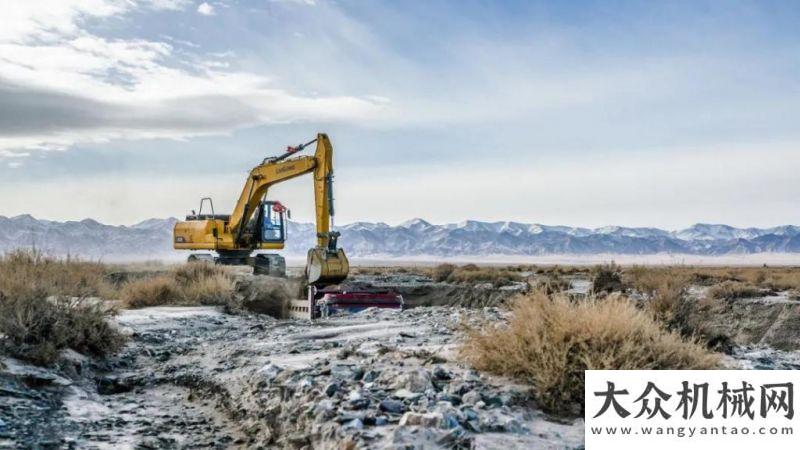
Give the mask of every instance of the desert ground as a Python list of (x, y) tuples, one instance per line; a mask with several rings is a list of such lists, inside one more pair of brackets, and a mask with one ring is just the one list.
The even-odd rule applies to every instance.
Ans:
[[(300, 268), (293, 268), (286, 279), (251, 275), (248, 270), (199, 265), (104, 265), (19, 252), (5, 255), (0, 262), (0, 292), (2, 351), (0, 362), (0, 448), (583, 448), (582, 371), (587, 368), (798, 368), (800, 363), (800, 267), (593, 266), (434, 264), (353, 268), (347, 285), (388, 288), (403, 295), (406, 306), (402, 311), (368, 309), (357, 314), (310, 320), (285, 318), (285, 301), (301, 295)], [(624, 344), (641, 339), (634, 356)]]

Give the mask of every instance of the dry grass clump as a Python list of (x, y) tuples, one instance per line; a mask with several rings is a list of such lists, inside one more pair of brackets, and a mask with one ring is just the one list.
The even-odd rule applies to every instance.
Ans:
[(445, 263), (428, 270), (428, 274), (434, 281), (466, 284), (491, 283), (497, 286), (501, 286), (506, 285), (512, 282), (518, 282), (525, 279), (520, 272), (506, 267), (482, 267), (471, 263), (461, 266)]
[(443, 282), (447, 280), (456, 270), (456, 266), (448, 263), (444, 263), (437, 266), (432, 269), (431, 278), (435, 281), (439, 282)]
[(761, 289), (748, 283), (733, 281), (727, 281), (715, 285), (708, 289), (707, 295), (711, 298), (729, 300), (744, 298), (750, 298), (762, 296), (763, 293)]
[(236, 294), (224, 306), (225, 313), (236, 314), (246, 311), (264, 314), (280, 319), (288, 317), (290, 300), (307, 296), (305, 279), (294, 279), (271, 277), (255, 277), (250, 279), (241, 280), (237, 281)]
[(608, 294), (614, 292), (621, 292), (623, 288), (621, 268), (612, 262), (612, 263), (596, 267), (594, 270), (594, 275), (592, 281), (592, 291), (595, 295), (604, 294)]
[(63, 348), (71, 348), (81, 353), (102, 357), (117, 351), (125, 342), (124, 336), (106, 320), (116, 312), (101, 303), (91, 299), (61, 296), (48, 298), (42, 297), (34, 291), (11, 297), (0, 296), (0, 349), (12, 356), (42, 365), (54, 362)]
[(540, 290), (549, 295), (569, 290), (572, 286), (570, 280), (567, 279), (555, 273), (539, 277), (534, 285), (534, 288)]
[(568, 275), (585, 274), (592, 272), (592, 268), (588, 266), (569, 266), (554, 265), (550, 266), (540, 266), (542, 267), (532, 266), (536, 269), (536, 273), (543, 274)]
[(646, 312), (639, 309), (624, 297), (615, 294), (603, 299), (592, 298), (579, 302), (572, 302), (564, 295), (548, 296), (541, 292), (536, 292), (525, 297), (518, 298), (512, 308), (512, 316), (507, 326), (487, 324), (481, 328), (468, 330), (465, 341), (459, 352), (461, 357), (478, 369), (521, 379), (535, 385), (538, 403), (549, 412), (560, 414), (576, 414), (582, 407), (584, 399), (584, 369), (710, 369), (718, 366), (720, 358), (700, 345), (664, 328)]
[(70, 257), (62, 259), (48, 256), (42, 252), (34, 249), (17, 249), (0, 256), (0, 290), (15, 283), (20, 284), (35, 284), (46, 291), (50, 295), (67, 295), (71, 296), (111, 298), (114, 294), (113, 285), (106, 280), (107, 269), (105, 265), (98, 262), (84, 261)]
[(457, 270), (447, 279), (452, 282), (467, 284), (486, 283), (491, 283), (497, 286), (501, 286), (506, 285), (512, 282), (518, 282), (524, 279), (519, 273), (510, 271), (505, 269), (487, 268), (481, 268), (477, 270)]
[(161, 305), (218, 305), (225, 304), (233, 297), (234, 285), (233, 277), (222, 267), (202, 262), (193, 262), (174, 268), (168, 274), (131, 281), (122, 286), (120, 299), (125, 306), (131, 308), (137, 308)]
[(103, 356), (118, 350), (124, 342), (124, 337), (106, 319), (116, 312), (100, 302), (85, 297), (101, 295), (103, 290), (110, 289), (103, 281), (104, 269), (101, 264), (51, 258), (37, 251), (17, 250), (0, 257), (0, 349), (6, 354), (38, 364), (49, 364), (56, 360), (62, 349), (67, 348), (95, 356)]
[(678, 312), (686, 300), (686, 294), (692, 278), (690, 274), (686, 271), (669, 267), (663, 268), (656, 268), (636, 266), (625, 271), (626, 285), (647, 298), (647, 304), (648, 308), (658, 320), (664, 322), (671, 327), (675, 327)]
[(768, 289), (779, 291), (800, 289), (800, 268), (794, 267), (687, 267), (648, 268), (655, 271), (662, 270), (683, 273), (690, 277), (695, 284), (709, 286), (727, 281), (741, 282)]
[(788, 270), (787, 268), (782, 270), (775, 270), (764, 275), (764, 280), (760, 282), (756, 282), (756, 284), (778, 291), (785, 290), (800, 292), (800, 270), (796, 269)]
[(128, 308), (138, 308), (168, 304), (176, 303), (179, 297), (177, 285), (174, 278), (164, 275), (149, 278), (145, 278), (132, 281), (126, 283), (122, 286), (119, 297), (124, 306)]

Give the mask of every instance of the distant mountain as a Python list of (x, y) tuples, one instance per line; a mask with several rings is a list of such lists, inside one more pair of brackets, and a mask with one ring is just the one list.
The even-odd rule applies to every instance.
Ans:
[[(455, 224), (435, 225), (418, 218), (393, 226), (383, 223), (357, 222), (337, 227), (341, 234), (340, 242), (350, 255), (360, 257), (379, 257), (503, 255), (525, 256), (559, 254), (586, 255), (597, 254), (644, 255), (664, 253), (702, 255), (725, 255), (769, 252), (780, 253), (800, 253), (800, 227), (791, 225), (769, 228), (735, 228), (727, 225), (697, 224), (683, 230), (669, 231), (653, 228), (633, 228), (610, 226), (594, 229), (509, 222), (485, 222), (470, 220)], [(35, 219), (28, 214), (9, 218), (0, 216), (0, 251), (33, 246), (53, 254), (69, 254), (108, 259), (181, 257), (184, 253), (172, 251), (172, 229), (177, 218), (151, 219), (129, 226), (105, 225), (93, 220), (59, 222)], [(288, 226), (288, 238), (285, 254), (302, 256), (315, 241), (314, 224), (290, 222)]]
[(0, 216), (0, 251), (5, 251), (19, 247), (35, 247), (48, 253), (60, 255), (78, 255), (99, 258), (119, 259), (134, 256), (138, 258), (162, 258), (171, 251), (172, 229), (177, 219), (150, 219), (131, 226), (115, 226), (102, 224), (92, 219), (62, 222), (39, 220), (29, 215), (19, 215), (11, 218)]

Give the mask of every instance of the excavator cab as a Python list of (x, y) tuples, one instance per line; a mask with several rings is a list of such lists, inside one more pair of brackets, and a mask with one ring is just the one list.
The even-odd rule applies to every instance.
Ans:
[(286, 218), (288, 211), (279, 201), (263, 201), (259, 207), (257, 222), (259, 225), (259, 242), (268, 243), (283, 243), (286, 239)]

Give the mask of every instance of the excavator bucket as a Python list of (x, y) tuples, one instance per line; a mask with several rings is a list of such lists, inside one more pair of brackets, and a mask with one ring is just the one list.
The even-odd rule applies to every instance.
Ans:
[(404, 307), (403, 297), (399, 294), (385, 289), (352, 289), (337, 285), (346, 279), (349, 271), (349, 262), (343, 250), (330, 251), (318, 247), (310, 249), (308, 253), (306, 270), (308, 281), (308, 296), (306, 300), (294, 300), (290, 303), (289, 310), (290, 317), (312, 319), (338, 314), (356, 313), (368, 308), (395, 309), (400, 310)]
[(308, 251), (306, 270), (309, 285), (318, 286), (337, 284), (346, 279), (349, 271), (349, 262), (342, 249), (337, 249), (335, 253), (321, 248), (313, 248)]

